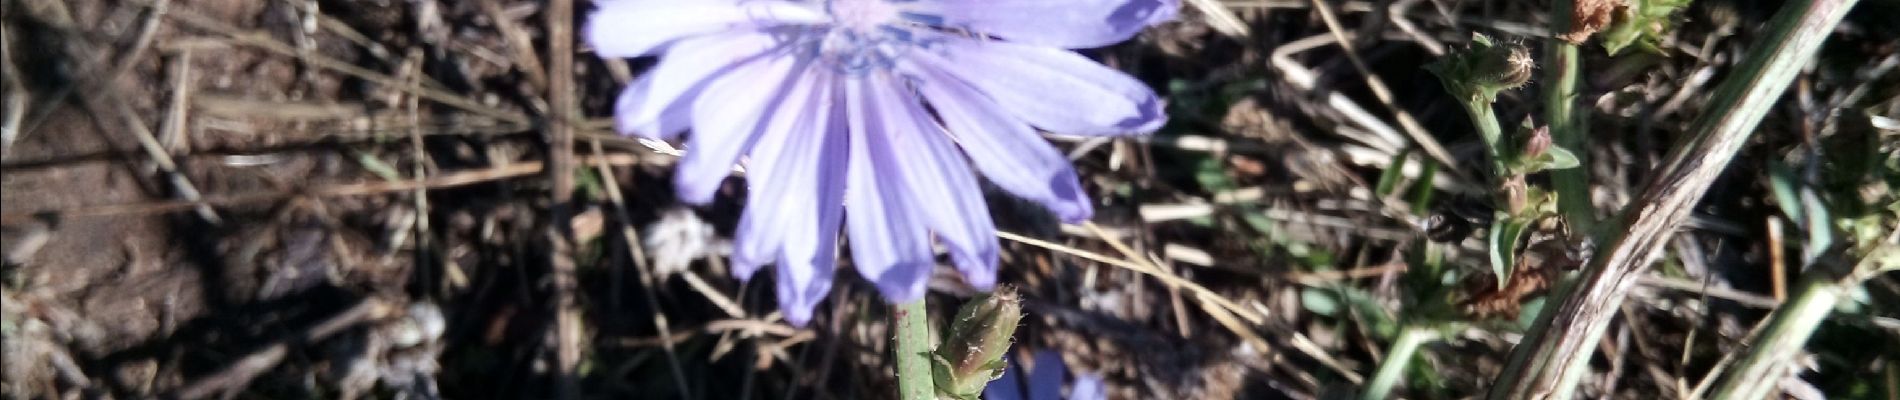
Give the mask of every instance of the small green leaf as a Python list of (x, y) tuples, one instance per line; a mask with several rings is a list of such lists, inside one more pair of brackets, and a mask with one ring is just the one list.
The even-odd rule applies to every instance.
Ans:
[(394, 168), (368, 152), (356, 151), (355, 153), (357, 162), (367, 171), (387, 181), (394, 182), (398, 182), (403, 180), (401, 173)]
[(1434, 184), (1435, 178), (1438, 168), (1438, 164), (1431, 160), (1427, 159), (1422, 162), (1423, 167), (1418, 179), (1411, 189), (1412, 196), (1411, 201), (1414, 215), (1426, 215), (1430, 209), (1435, 191)]
[(1519, 239), (1528, 225), (1525, 221), (1501, 213), (1494, 220), (1488, 236), (1487, 245), (1492, 271), (1497, 278), (1498, 289), (1503, 289), (1509, 281), (1514, 265)]
[(1196, 181), (1206, 191), (1215, 193), (1234, 190), (1236, 186), (1228, 175), (1225, 164), (1220, 158), (1209, 157), (1201, 159), (1196, 168), (1194, 176)]
[(1770, 162), (1768, 178), (1775, 201), (1785, 215), (1798, 226), (1805, 224), (1806, 219), (1801, 206), (1800, 198), (1798, 194), (1799, 180), (1788, 166), (1779, 162)]
[(1379, 197), (1384, 197), (1391, 196), (1399, 183), (1403, 178), (1402, 170), (1405, 163), (1411, 152), (1409, 149), (1400, 152), (1393, 156), (1387, 167), (1382, 173), (1376, 185), (1376, 192)]
[(1658, 46), (1663, 36), (1674, 26), (1673, 15), (1676, 11), (1689, 5), (1691, 0), (1631, 0), (1625, 2), (1625, 6), (1616, 13), (1614, 22), (1602, 35), (1603, 45), (1610, 56), (1614, 56), (1631, 47), (1654, 54), (1663, 54)]
[(1801, 190), (1801, 203), (1809, 223), (1804, 226), (1808, 234), (1803, 249), (1803, 262), (1808, 265), (1815, 262), (1834, 244), (1833, 224), (1830, 223), (1832, 213), (1811, 186), (1803, 186)]
[(1561, 147), (1553, 146), (1548, 149), (1544, 157), (1544, 170), (1559, 170), (1579, 167), (1581, 164), (1578, 158), (1570, 151)]
[(1331, 291), (1323, 289), (1310, 287), (1302, 290), (1301, 295), (1302, 306), (1308, 311), (1317, 314), (1325, 316), (1336, 316), (1339, 309), (1339, 304), (1338, 300)]

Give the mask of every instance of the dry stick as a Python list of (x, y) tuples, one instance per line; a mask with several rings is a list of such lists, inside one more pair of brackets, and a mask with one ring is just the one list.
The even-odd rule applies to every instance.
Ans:
[[(187, 201), (200, 201), (201, 196), (195, 185), (180, 171), (169, 153), (139, 117), (137, 112), (122, 98), (97, 94), (102, 90), (109, 88), (149, 47), (157, 27), (169, 4), (169, 0), (161, 0), (152, 7), (151, 13), (142, 23), (139, 35), (132, 46), (115, 58), (119, 66), (97, 80), (85, 84), (85, 95), (81, 96), (82, 102), (94, 115), (118, 115), (123, 128), (132, 133), (143, 151), (152, 158), (156, 167), (165, 174), (177, 195)], [(198, 215), (209, 223), (216, 224), (222, 220), (210, 207), (197, 207)], [(53, 96), (54, 104), (73, 92), (74, 87), (70, 86)], [(85, 70), (98, 71), (102, 67), (94, 62), (82, 66)], [(81, 51), (77, 58), (81, 60), (89, 60), (87, 51)], [(74, 21), (57, 21), (70, 25)]]
[[(1084, 226), (1100, 238), (1130, 258), (1125, 260), (1004, 231), (995, 232), (1000, 238), (1126, 269), (1155, 277), (1171, 287), (1178, 287), (1194, 293), (1195, 299), (1201, 302), (1202, 310), (1219, 323), (1265, 353), (1271, 350), (1267, 343), (1251, 331), (1247, 324), (1258, 325), (1264, 323), (1264, 316), (1249, 309), (1243, 308), (1206, 288), (1154, 267), (1141, 260), (1145, 259), (1096, 225), (1091, 223)], [(1363, 377), (1338, 361), (1303, 335), (1296, 332), (1291, 342), (1294, 348), (1318, 361), (1354, 384), (1362, 383)]]
[(184, 386), (168, 397), (188, 400), (208, 397), (219, 393), (242, 388), (259, 375), (270, 370), (280, 363), (294, 347), (317, 342), (353, 326), (386, 317), (392, 308), (381, 300), (367, 299), (309, 328), (281, 338), (262, 348), (245, 356), (221, 370)]
[[(134, 39), (132, 45), (115, 57), (115, 66), (88, 89), (89, 92), (99, 88), (108, 88), (132, 68), (149, 48), (157, 30), (158, 24), (169, 8), (170, 0), (159, 0), (149, 6), (149, 13), (140, 23), (138, 34)], [(49, 106), (36, 114), (26, 126), (25, 132), (35, 131), (67, 97), (75, 92), (79, 87), (69, 85), (54, 91), (44, 103)], [(63, 3), (55, 3), (60, 9), (55, 18), (63, 20), (54, 22), (68, 26), (77, 25), (71, 18), (70, 13), (64, 9)], [(92, 61), (91, 54), (78, 54), (73, 59), (83, 61)], [(84, 65), (86, 71), (99, 71), (102, 66), (97, 64)]]
[(1388, 6), (1388, 18), (1398, 28), (1435, 57), (1444, 55), (1446, 46), (1434, 39), (1427, 33), (1420, 29), (1407, 18), (1410, 8), (1424, 0), (1399, 0)]
[[(621, 225), (622, 235), (629, 252), (629, 257), (638, 272), (644, 295), (653, 312), (653, 322), (663, 342), (662, 346), (677, 389), (682, 399), (691, 399), (690, 388), (685, 380), (684, 371), (676, 353), (675, 344), (667, 316), (660, 310), (655, 281), (655, 274), (648, 262), (638, 231), (633, 227), (633, 222), (616, 178), (611, 167), (606, 163), (602, 146), (598, 138), (589, 141), (594, 156), (594, 166), (599, 173), (608, 198), (615, 208), (615, 216)], [(742, 313), (733, 316), (737, 318), (745, 317)]]
[(1409, 113), (1395, 103), (1391, 92), (1382, 80), (1367, 65), (1359, 55), (1353, 41), (1346, 37), (1346, 33), (1325, 0), (1311, 0), (1314, 8), (1319, 14), (1350, 62), (1360, 74), (1369, 88), (1382, 106), (1395, 115), (1404, 133), (1425, 151), (1433, 159), (1455, 174), (1459, 169), (1459, 164), (1439, 142)]
[(557, 340), (556, 351), (557, 399), (573, 399), (581, 397), (578, 372), (581, 355), (580, 338), (582, 334), (581, 315), (576, 294), (577, 284), (573, 232), (565, 227), (571, 219), (574, 164), (573, 144), (575, 107), (573, 64), (573, 0), (551, 0), (546, 10), (546, 20), (549, 60), (548, 83), (545, 101), (549, 104), (546, 137), (550, 153), (547, 173), (552, 182), (550, 221), (546, 228), (555, 300), (557, 310), (554, 331)]
[[(63, 219), (176, 212), (202, 206), (217, 207), (275, 201), (302, 195), (314, 197), (340, 197), (382, 194), (411, 191), (419, 188), (433, 190), (466, 186), (522, 177), (542, 173), (544, 165), (540, 162), (521, 162), (493, 168), (442, 174), (426, 180), (396, 181), (378, 181), (322, 187), (310, 191), (290, 192), (267, 192), (220, 196), (215, 194), (196, 201), (185, 200), (92, 206), (0, 213), (0, 224), (11, 225), (43, 215), (57, 216)], [(615, 165), (631, 165), (641, 163), (641, 158), (630, 155), (598, 156), (599, 162)]]
[(1187, 5), (1196, 9), (1205, 16), (1207, 24), (1221, 34), (1235, 38), (1246, 38), (1249, 34), (1249, 30), (1245, 23), (1219, 0), (1187, 0)]
[[(158, 169), (166, 175), (177, 195), (187, 201), (201, 201), (202, 196), (195, 186), (178, 168), (170, 154), (138, 116), (137, 112), (121, 98), (88, 93), (82, 96), (89, 109), (97, 114), (116, 113), (121, 117), (121, 123), (134, 135), (143, 151), (152, 158)], [(199, 217), (212, 224), (218, 224), (223, 221), (210, 206), (199, 206), (195, 209)]]
[[(444, 282), (454, 282), (447, 279), (448, 263), (442, 262), (434, 254), (435, 248), (430, 232), (430, 205), (426, 189), (416, 188), (412, 193), (416, 216), (413, 231), (417, 259), (444, 267), (435, 269), (421, 268), (425, 270), (439, 270), (445, 272)], [(420, 96), (408, 95), (403, 105), (408, 123), (411, 128), (407, 129), (412, 160), (411, 173), (412, 179), (425, 180), (429, 178), (429, 161), (421, 126), (421, 100)], [(420, 83), (424, 76), (421, 63), (411, 63), (411, 69), (405, 72), (410, 83)], [(432, 287), (436, 282), (426, 282), (423, 287)]]
[[(1331, 92), (1324, 95), (1325, 104), (1353, 123), (1370, 132), (1372, 136), (1342, 131), (1336, 133), (1381, 151), (1386, 158), (1398, 153), (1404, 140), (1403, 135), (1344, 95), (1336, 92)], [(1281, 73), (1283, 79), (1297, 89), (1318, 95), (1319, 78), (1316, 72), (1293, 60), (1290, 56), (1339, 42), (1335, 35), (1329, 34), (1320, 34), (1288, 42), (1275, 49), (1270, 56), (1270, 64)], [(1353, 39), (1353, 35), (1346, 34), (1347, 40)]]
[(1133, 261), (1128, 264), (1140, 267), (1135, 271), (1145, 273), (1156, 277), (1171, 286), (1187, 287), (1197, 295), (1197, 299), (1215, 302), (1220, 306), (1247, 319), (1249, 323), (1258, 324), (1264, 323), (1264, 317), (1245, 309), (1204, 287), (1181, 278), (1154, 264), (1131, 247), (1117, 239), (1092, 222), (1085, 222), (1083, 226), (1099, 237), (1127, 259)]
[(188, 48), (182, 49), (172, 56), (173, 81), (171, 85), (173, 90), (167, 116), (161, 123), (159, 140), (164, 149), (169, 153), (177, 152), (180, 148), (189, 144), (188, 137), (190, 122), (190, 112), (193, 95), (192, 86), (192, 69), (193, 51)]
[(345, 62), (315, 54), (301, 54), (292, 47), (273, 39), (266, 33), (250, 31), (213, 19), (182, 10), (172, 10), (167, 15), (176, 21), (192, 27), (223, 35), (235, 42), (282, 55), (296, 58), (312, 67), (325, 69), (374, 83), (460, 109), (507, 122), (525, 124), (530, 122), (528, 117), (516, 112), (498, 109), (450, 92), (414, 84)]
[(505, 40), (515, 62), (519, 64), (515, 68), (523, 73), (534, 89), (548, 89), (546, 72), (535, 53), (532, 36), (518, 23), (513, 19), (508, 17), (502, 8), (499, 0), (478, 0), (481, 9), (494, 23), (497, 30)]
[(1564, 291), (1561, 301), (1545, 309), (1534, 328), (1514, 350), (1513, 355), (1489, 394), (1490, 399), (1570, 399), (1576, 383), (1588, 371), (1592, 345), (1598, 341), (1635, 281), (1676, 227), (1682, 222), (1762, 118), (1856, 0), (1809, 0), (1789, 2), (1769, 23), (1769, 31), (1731, 78), (1721, 84), (1705, 114), (1694, 123), (1691, 137), (1671, 154), (1663, 169), (1623, 213), (1614, 239), (1593, 259), (1584, 275)]
[(1769, 271), (1771, 279), (1773, 299), (1777, 302), (1786, 301), (1786, 265), (1783, 244), (1784, 232), (1781, 220), (1775, 216), (1768, 216), (1766, 225), (1770, 267)]

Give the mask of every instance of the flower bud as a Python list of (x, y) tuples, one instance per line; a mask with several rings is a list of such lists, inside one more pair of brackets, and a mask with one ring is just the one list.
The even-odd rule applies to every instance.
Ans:
[(1471, 41), (1465, 48), (1447, 55), (1427, 66), (1428, 70), (1439, 76), (1446, 88), (1454, 94), (1483, 100), (1487, 103), (1494, 101), (1497, 92), (1514, 89), (1529, 82), (1535, 63), (1525, 48), (1513, 43), (1499, 43), (1482, 34), (1474, 34)]
[(1520, 155), (1520, 160), (1535, 160), (1547, 153), (1552, 144), (1552, 139), (1547, 126), (1539, 126), (1530, 130), (1528, 136), (1525, 140)]
[(960, 399), (977, 399), (988, 382), (1000, 376), (1006, 364), (1004, 357), (1013, 342), (1013, 335), (1022, 317), (1020, 297), (1014, 286), (1000, 285), (994, 292), (973, 298), (960, 309), (941, 345), (936, 349), (933, 370), (936, 387), (945, 397)]
[(1505, 180), (1499, 184), (1499, 190), (1505, 206), (1505, 211), (1512, 215), (1518, 215), (1525, 209), (1529, 202), (1530, 195), (1528, 186), (1525, 179), (1522, 175), (1515, 175)]

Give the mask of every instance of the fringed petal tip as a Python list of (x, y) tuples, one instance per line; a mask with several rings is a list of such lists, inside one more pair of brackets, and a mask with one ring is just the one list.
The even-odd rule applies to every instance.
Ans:
[(986, 292), (992, 290), (997, 283), (998, 263), (998, 257), (995, 249), (991, 248), (986, 251), (973, 255), (953, 254), (954, 262), (965, 283), (980, 291)]
[(780, 308), (787, 322), (797, 327), (804, 327), (813, 317), (816, 308), (827, 296), (832, 284), (831, 263), (825, 262), (816, 264), (808, 263), (791, 263), (781, 260), (778, 265), (777, 288), (776, 293)]
[(903, 304), (922, 298), (927, 291), (927, 285), (935, 265), (935, 262), (910, 262), (891, 266), (885, 274), (873, 279), (873, 283), (888, 303), (893, 304)]

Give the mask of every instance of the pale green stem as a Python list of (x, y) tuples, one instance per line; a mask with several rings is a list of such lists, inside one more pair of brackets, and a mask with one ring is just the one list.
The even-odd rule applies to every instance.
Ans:
[(1388, 350), (1385, 358), (1373, 377), (1366, 385), (1361, 393), (1360, 400), (1378, 400), (1387, 398), (1392, 388), (1400, 381), (1417, 350), (1421, 345), (1437, 338), (1437, 331), (1415, 326), (1410, 326), (1403, 330)]
[(1493, 176), (1498, 177), (1500, 182), (1508, 174), (1507, 159), (1510, 155), (1502, 130), (1491, 103), (1480, 99), (1466, 100), (1465, 106), (1468, 113), (1485, 144), (1493, 166)]
[(893, 307), (896, 320), (895, 353), (900, 400), (932, 400), (936, 397), (932, 372), (932, 347), (926, 301), (921, 298), (919, 300)]
[(1806, 279), (1794, 298), (1774, 312), (1768, 325), (1753, 342), (1745, 354), (1716, 387), (1713, 399), (1765, 399), (1777, 386), (1797, 355), (1822, 321), (1827, 317), (1843, 296), (1847, 286), (1831, 279)]
[[(1575, 103), (1579, 95), (1578, 86), (1581, 66), (1578, 47), (1561, 39), (1548, 38), (1548, 59), (1544, 64), (1545, 79), (1548, 85), (1545, 89), (1545, 116), (1554, 144), (1571, 152), (1579, 161), (1579, 167), (1552, 171), (1552, 183), (1558, 195), (1558, 207), (1574, 231), (1591, 234), (1595, 223), (1595, 213), (1589, 196), (1589, 179), (1587, 113), (1577, 113)], [(1572, 17), (1571, 1), (1558, 1), (1553, 3), (1550, 13), (1552, 26), (1568, 26)]]
[[(1750, 340), (1749, 348), (1715, 386), (1715, 399), (1763, 399), (1773, 392), (1807, 342), (1822, 322), (1851, 289), (1857, 287), (1869, 278), (1890, 270), (1900, 269), (1900, 262), (1894, 259), (1900, 251), (1900, 246), (1885, 245), (1868, 252), (1847, 276), (1839, 278), (1822, 266), (1812, 266), (1805, 276), (1793, 299), (1776, 309), (1763, 330)], [(1706, 387), (1698, 386), (1688, 398), (1698, 399)], [(1900, 236), (1900, 232), (1896, 232), (1885, 239), (1891, 242)]]
[(1648, 186), (1633, 200), (1614, 228), (1606, 232), (1607, 245), (1601, 247), (1576, 283), (1546, 306), (1537, 324), (1514, 349), (1512, 357), (1490, 390), (1489, 399), (1529, 399), (1566, 400), (1574, 397), (1576, 384), (1590, 370), (1589, 360), (1636, 278), (1701, 198), (1708, 186), (1749, 138), (1760, 121), (1857, 0), (1795, 0), (1786, 3), (1761, 32), (1748, 55), (1717, 88), (1706, 110), (1692, 125), (1689, 136), (1676, 147)]

